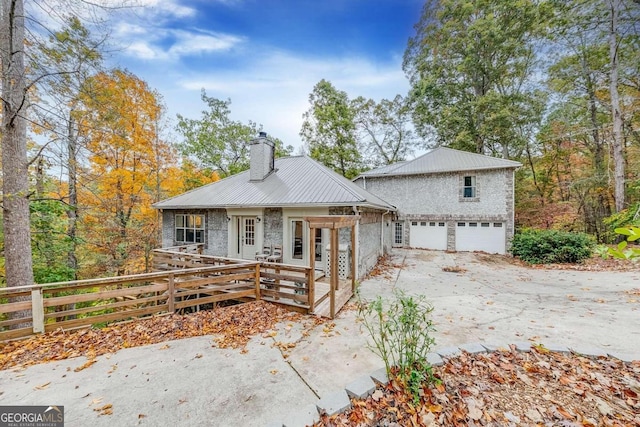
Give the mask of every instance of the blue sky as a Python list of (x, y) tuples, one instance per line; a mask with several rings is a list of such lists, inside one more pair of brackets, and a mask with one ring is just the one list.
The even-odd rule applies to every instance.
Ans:
[(244, 122), (251, 120), (263, 125), (266, 131), (295, 147), (302, 146), (299, 134), (303, 114), (309, 108), (308, 97), (317, 81), (325, 78), (353, 98), (360, 95), (377, 100), (407, 93), (408, 83), (401, 67), (403, 53), (423, 4), (421, 0), (139, 0), (145, 7), (127, 11), (112, 22), (112, 41), (124, 47), (109, 58), (110, 65), (125, 67), (145, 81), (162, 95), (173, 123), (177, 113), (190, 118), (198, 118), (205, 105), (200, 99), (200, 92), (203, 87), (209, 96), (231, 100), (232, 119)]

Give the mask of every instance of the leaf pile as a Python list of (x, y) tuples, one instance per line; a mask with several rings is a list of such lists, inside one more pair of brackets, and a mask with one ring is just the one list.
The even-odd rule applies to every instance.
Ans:
[(91, 358), (101, 354), (112, 353), (120, 349), (203, 335), (215, 335), (214, 340), (219, 348), (239, 348), (245, 346), (251, 337), (273, 328), (278, 322), (298, 320), (304, 316), (263, 301), (258, 301), (182, 315), (176, 314), (140, 319), (99, 329), (85, 329), (70, 331), (58, 330), (17, 341), (0, 343), (0, 370), (19, 365), (23, 366), (80, 356)]
[(444, 365), (433, 369), (435, 375), (442, 380), (440, 384), (421, 390), (421, 405), (415, 406), (396, 379), (383, 388), (379, 388), (366, 400), (353, 399), (350, 411), (330, 417), (324, 416), (316, 426), (429, 426), (517, 426), (521, 425), (544, 426), (640, 426), (640, 360), (627, 365), (616, 359), (592, 359), (575, 355), (550, 352), (544, 349), (535, 348), (530, 352), (504, 351), (474, 355), (466, 353), (448, 360)]
[(402, 269), (404, 265), (403, 263), (398, 264), (393, 262), (393, 258), (390, 254), (386, 254), (379, 257), (376, 264), (372, 270), (367, 274), (366, 279), (381, 276), (386, 279), (392, 280), (398, 269)]

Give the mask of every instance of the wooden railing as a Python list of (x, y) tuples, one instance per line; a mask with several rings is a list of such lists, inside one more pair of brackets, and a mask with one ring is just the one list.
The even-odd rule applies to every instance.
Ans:
[[(0, 340), (13, 339), (60, 328), (69, 329), (152, 315), (171, 313), (190, 307), (195, 307), (231, 299), (260, 298), (259, 278), (260, 274), (260, 264), (255, 262), (246, 262), (225, 265), (209, 266), (100, 279), (85, 280), (0, 289), (0, 299), (8, 302), (0, 303), (0, 314), (6, 314), (10, 319), (0, 321)], [(27, 313), (28, 317), (12, 318), (11, 313)]]
[[(154, 251), (153, 265), (156, 272), (108, 278), (84, 280), (8, 288), (0, 288), (0, 313), (7, 320), (0, 320), (0, 340), (12, 339), (63, 328), (68, 329), (98, 325), (152, 315), (172, 313), (191, 307), (197, 307), (227, 300), (265, 299), (308, 313), (313, 313), (316, 302), (314, 275), (309, 267), (275, 263), (259, 262), (203, 255), (197, 249), (185, 250), (171, 248)], [(23, 312), (27, 317), (15, 318), (11, 315)]]
[(309, 267), (299, 266), (277, 263), (262, 262), (260, 268), (261, 296), (266, 300), (284, 304), (295, 305), (309, 313), (313, 312), (315, 301), (315, 283)]
[[(314, 310), (315, 300), (315, 285), (310, 267), (278, 263), (260, 262), (260, 282), (261, 296), (266, 300), (296, 307), (310, 313)], [(240, 263), (247, 263), (245, 260), (204, 255), (196, 250), (185, 250), (179, 247), (154, 250), (153, 262), (154, 270), (169, 270), (200, 267), (204, 265), (224, 265)]]

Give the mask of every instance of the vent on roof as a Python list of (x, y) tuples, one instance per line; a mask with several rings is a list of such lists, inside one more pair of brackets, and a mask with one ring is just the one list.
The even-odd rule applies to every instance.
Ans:
[(250, 144), (250, 181), (262, 181), (274, 171), (274, 143), (266, 137), (268, 133), (261, 131), (258, 138), (254, 139)]

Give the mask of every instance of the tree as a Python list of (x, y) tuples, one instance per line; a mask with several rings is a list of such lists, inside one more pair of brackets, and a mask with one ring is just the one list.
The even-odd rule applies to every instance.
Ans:
[(357, 128), (358, 138), (362, 146), (366, 147), (367, 163), (374, 167), (393, 163), (404, 160), (413, 153), (415, 148), (424, 146), (415, 136), (410, 122), (411, 118), (411, 112), (402, 96), (398, 95), (392, 100), (382, 99), (378, 104), (374, 100), (358, 97), (352, 101), (352, 107), (355, 112), (355, 121)]
[(413, 118), (417, 131), (425, 138), (434, 132), (438, 144), (475, 152), (496, 154), (506, 158), (518, 156), (530, 136), (531, 124), (537, 122), (541, 113), (539, 93), (534, 82), (535, 64), (535, 39), (544, 33), (545, 3), (532, 0), (520, 0), (513, 2), (498, 2), (490, 0), (428, 0), (424, 6), (420, 20), (415, 26), (416, 34), (410, 39), (404, 58), (403, 67), (410, 80), (411, 87), (409, 98), (414, 111)]
[(78, 140), (77, 109), (80, 102), (80, 92), (86, 87), (83, 82), (100, 69), (102, 59), (101, 48), (105, 39), (95, 39), (77, 16), (72, 15), (66, 19), (64, 28), (51, 34), (47, 41), (39, 44), (40, 54), (34, 57), (31, 67), (41, 71), (45, 77), (42, 83), (48, 86), (48, 96), (40, 101), (38, 110), (40, 118), (39, 123), (44, 124), (45, 133), (50, 137), (47, 151), (59, 159), (61, 166), (66, 172), (68, 194), (63, 194), (60, 201), (66, 203), (66, 213), (68, 218), (67, 233), (68, 246), (67, 259), (67, 268), (75, 273), (69, 280), (77, 279), (78, 261), (77, 255), (78, 191), (78, 178), (81, 147)]
[(364, 169), (363, 160), (356, 133), (355, 112), (346, 93), (335, 88), (330, 82), (323, 79), (315, 85), (309, 97), (310, 108), (303, 115), (303, 124), (299, 135), (307, 145), (310, 156), (347, 178), (353, 178)]
[[(190, 119), (178, 114), (178, 120), (177, 131), (183, 136), (184, 140), (178, 147), (182, 155), (192, 157), (201, 167), (210, 168), (218, 172), (220, 176), (224, 177), (238, 173), (249, 168), (249, 142), (256, 138), (262, 127), (251, 121), (247, 124), (232, 120), (230, 116), (231, 99), (222, 100), (207, 96), (203, 88), (201, 98), (209, 107), (209, 111), (202, 111), (201, 119)], [(294, 149), (290, 146), (284, 146), (282, 141), (276, 139), (276, 157), (288, 156)]]
[[(26, 129), (26, 111), (29, 105), (27, 94), (27, 77), (25, 67), (25, 28), (24, 5), (22, 0), (7, 0), (2, 2), (0, 13), (0, 59), (2, 74), (2, 127), (1, 131), (3, 187), (2, 201), (6, 282), (8, 287), (33, 285), (33, 277), (29, 212), (29, 192)], [(27, 316), (28, 312), (18, 313), (19, 318)]]
[(109, 270), (119, 275), (139, 271), (145, 268), (141, 263), (146, 250), (157, 243), (157, 215), (151, 207), (152, 203), (163, 197), (163, 184), (159, 179), (163, 176), (166, 167), (175, 163), (173, 151), (159, 136), (159, 124), (164, 110), (157, 93), (148, 88), (146, 83), (127, 71), (115, 70), (108, 73), (102, 72), (87, 81), (88, 89), (81, 91), (80, 133), (89, 152), (90, 173), (80, 195), (82, 204), (85, 208), (82, 222), (86, 234), (91, 236), (90, 244), (98, 252), (107, 257)]

